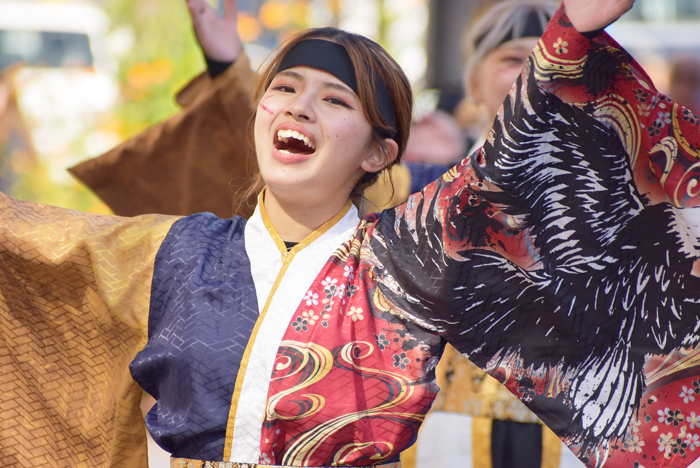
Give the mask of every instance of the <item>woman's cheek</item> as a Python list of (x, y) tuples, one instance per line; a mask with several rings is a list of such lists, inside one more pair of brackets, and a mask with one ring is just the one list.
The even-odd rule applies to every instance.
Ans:
[(259, 105), (259, 108), (263, 111), (268, 113), (272, 116), (274, 114), (273, 110), (269, 107), (273, 101), (269, 101), (271, 97), (272, 99), (274, 95), (269, 95), (262, 99)]

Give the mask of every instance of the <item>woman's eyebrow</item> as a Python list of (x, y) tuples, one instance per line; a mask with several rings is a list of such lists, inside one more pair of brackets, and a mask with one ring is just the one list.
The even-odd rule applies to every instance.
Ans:
[(356, 93), (348, 87), (342, 84), (333, 82), (324, 82), (323, 84), (323, 88), (328, 88), (344, 92), (350, 94), (354, 95)]
[(288, 70), (284, 70), (277, 73), (277, 76), (284, 76), (304, 81), (304, 76), (301, 74), (294, 71)]

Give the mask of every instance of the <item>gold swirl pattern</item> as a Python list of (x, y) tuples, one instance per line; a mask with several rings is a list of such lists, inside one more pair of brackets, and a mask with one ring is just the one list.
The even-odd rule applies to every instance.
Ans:
[[(638, 158), (641, 143), (640, 124), (636, 114), (631, 107), (626, 99), (619, 95), (607, 95), (595, 103), (595, 107), (594, 114), (598, 121), (602, 122), (605, 126), (612, 129), (616, 132), (626, 151), (630, 158), (630, 163), (633, 168)], [(582, 107), (584, 103), (577, 106)]]
[[(685, 170), (681, 178), (678, 182), (675, 189), (673, 202), (675, 206), (682, 207), (682, 202), (679, 197), (682, 195), (683, 187), (685, 186), (685, 195), (691, 199), (700, 195), (700, 187), (697, 179), (698, 175), (696, 171), (700, 170), (700, 162), (699, 162), (692, 165)], [(690, 180), (685, 184), (685, 180), (690, 178)]]
[(460, 175), (459, 166), (462, 164), (459, 164), (454, 166), (442, 175), (442, 178), (445, 183), (450, 183), (457, 179)]
[(540, 41), (533, 51), (532, 56), (534, 59), (534, 73), (537, 80), (543, 82), (556, 80), (561, 78), (572, 79), (583, 77), (583, 66), (588, 58), (588, 54), (576, 60), (567, 60), (552, 55), (548, 52), (544, 43)]
[(391, 303), (382, 292), (379, 288), (375, 288), (375, 292), (373, 296), (373, 305), (377, 311), (382, 312), (388, 312), (396, 315), (394, 308)]
[[(368, 356), (373, 353), (375, 348), (372, 344), (365, 342), (352, 342), (344, 345), (339, 352), (339, 358), (365, 378), (375, 376), (394, 388), (393, 396), (375, 407), (353, 413), (344, 414), (318, 425), (313, 429), (295, 440), (288, 448), (282, 461), (284, 464), (299, 465), (307, 465), (312, 458), (316, 450), (330, 437), (335, 433), (363, 418), (383, 416), (402, 419), (408, 421), (421, 422), (425, 419), (425, 414), (397, 412), (389, 411), (393, 408), (405, 403), (413, 396), (414, 390), (410, 380), (400, 374), (371, 368), (365, 368), (357, 365), (356, 361)], [(365, 348), (365, 352), (360, 355), (355, 354), (360, 348)], [(377, 459), (385, 458), (388, 454), (378, 455)], [(350, 454), (346, 453), (345, 458)]]
[(700, 366), (700, 346), (693, 349), (687, 348), (680, 348), (667, 355), (662, 356), (657, 356), (655, 360), (649, 360), (645, 367), (645, 379), (647, 386), (651, 386), (658, 381), (684, 370)]
[(346, 463), (348, 459), (352, 459), (357, 452), (361, 452), (366, 449), (372, 447), (376, 448), (381, 445), (386, 445), (386, 450), (382, 451), (378, 450), (378, 454), (368, 457), (373, 460), (384, 458), (383, 453), (390, 453), (394, 450), (394, 446), (385, 442), (379, 441), (371, 441), (373, 442), (351, 443), (346, 444), (335, 453), (333, 460), (333, 465), (341, 466)]
[[(677, 158), (678, 152), (678, 145), (675, 139), (669, 136), (667, 136), (658, 142), (655, 146), (650, 149), (650, 154), (661, 152), (665, 155), (666, 160), (663, 172), (660, 179), (660, 184), (665, 187), (666, 181)], [(674, 198), (674, 204), (677, 204), (677, 192)]]
[[(315, 414), (323, 408), (325, 401), (323, 396), (312, 394), (306, 394), (300, 395), (310, 400), (310, 404), (307, 410), (300, 414), (292, 416), (282, 416), (276, 411), (276, 407), (281, 400), (294, 393), (319, 381), (326, 376), (332, 367), (333, 358), (330, 352), (321, 346), (313, 343), (304, 343), (293, 341), (283, 341), (280, 345), (280, 353), (286, 353), (290, 350), (295, 350), (302, 359), (298, 360), (286, 356), (288, 362), (275, 364), (275, 370), (282, 370), (292, 368), (292, 372), (279, 377), (274, 377), (272, 381), (287, 379), (301, 375), (299, 384), (269, 398), (266, 410), (266, 420), (269, 422), (277, 420), (296, 420)], [(292, 366), (292, 361), (298, 361), (298, 365)]]

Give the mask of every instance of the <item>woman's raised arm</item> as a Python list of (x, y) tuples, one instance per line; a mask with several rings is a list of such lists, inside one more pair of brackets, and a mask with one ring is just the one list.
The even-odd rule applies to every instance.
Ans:
[(129, 375), (129, 363), (146, 342), (151, 278), (156, 251), (175, 219), (158, 216), (147, 216), (132, 219), (86, 214), (54, 207), (21, 202), (0, 194), (0, 371), (3, 378), (3, 426), (0, 430), (0, 453), (7, 459), (39, 465), (72, 465), (78, 460), (86, 460), (93, 467), (146, 465), (145, 433), (139, 406), (142, 392)]
[(691, 414), (693, 388), (700, 386), (700, 371), (692, 365), (697, 354), (700, 284), (694, 265), (699, 256), (694, 204), (698, 194), (689, 189), (669, 188), (670, 178), (655, 172), (644, 162), (664, 157), (667, 170), (687, 171), (676, 180), (694, 188), (697, 171), (690, 163), (697, 138), (697, 119), (656, 92), (644, 72), (606, 35), (581, 35), (561, 9), (531, 56), (528, 65), (504, 103), (484, 147), (395, 211), (382, 214), (370, 244), (376, 260), (374, 272), (383, 300), (404, 317), (438, 333), (515, 393), (583, 459), (593, 466), (663, 466), (670, 458), (688, 465), (696, 456), (687, 443), (700, 435), (680, 423)]

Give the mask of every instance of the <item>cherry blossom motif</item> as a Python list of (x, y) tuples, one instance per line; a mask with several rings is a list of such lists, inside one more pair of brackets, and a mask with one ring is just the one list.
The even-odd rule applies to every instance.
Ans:
[(349, 317), (355, 322), (358, 320), (363, 320), (364, 318), (362, 314), (363, 314), (363, 312), (362, 308), (358, 307), (351, 306), (349, 311), (347, 313), (348, 317)]
[(649, 95), (649, 92), (639, 88), (634, 90), (635, 97), (642, 103), (646, 103), (646, 99)]
[(657, 119), (654, 123), (653, 125), (648, 127), (647, 130), (649, 132), (649, 136), (652, 137), (659, 136), (661, 133), (661, 129), (665, 126), (662, 122)]
[(637, 433), (639, 432), (639, 428), (641, 424), (641, 422), (640, 421), (635, 419), (630, 422), (630, 425), (629, 430), (632, 434)]
[(646, 444), (642, 439), (641, 441), (639, 435), (634, 435), (634, 436), (627, 438), (623, 444), (625, 448), (632, 452), (642, 453), (642, 447)]
[(695, 415), (697, 414), (693, 411), (692, 410), (688, 416), (686, 416), (685, 421), (690, 424), (689, 425), (690, 429), (700, 429), (700, 415)]
[(687, 433), (686, 436), (686, 441), (690, 450), (694, 452), (695, 448), (700, 447), (700, 435)]
[(330, 314), (326, 313), (325, 313), (320, 317), (324, 320), (321, 321), (321, 325), (325, 328), (329, 327), (328, 326), (328, 320), (331, 316)]
[(302, 300), (305, 301), (307, 306), (316, 305), (318, 305), (318, 293), (313, 293), (310, 289), (306, 294)]
[(266, 453), (262, 452), (260, 458), (261, 464), (267, 465), (271, 465), (272, 461), (270, 457)]
[(700, 123), (700, 119), (698, 119), (698, 117), (693, 114), (693, 112), (688, 109), (683, 109), (682, 113), (683, 117), (683, 120), (689, 122), (689, 124), (693, 125), (697, 125)]
[(649, 116), (652, 107), (650, 104), (646, 103), (641, 103), (643, 104), (637, 104), (637, 109), (640, 116), (645, 117)]
[(659, 128), (664, 128), (666, 124), (671, 124), (670, 112), (665, 112), (661, 111), (657, 113), (658, 117), (655, 121), (655, 125), (657, 123), (659, 124)]
[(694, 394), (700, 394), (700, 379), (699, 379), (692, 382)]
[(323, 285), (325, 289), (326, 288), (336, 284), (337, 283), (337, 279), (329, 277), (327, 277), (323, 280), (322, 281), (322, 287)]
[(309, 325), (308, 320), (302, 317), (296, 317), (296, 319), (292, 322), (290, 326), (295, 329), (296, 332), (307, 331), (309, 330), (308, 325)]
[(394, 367), (400, 368), (402, 370), (406, 370), (407, 366), (410, 364), (410, 360), (405, 352), (400, 353), (402, 354), (395, 354), (394, 356), (394, 360), (395, 362), (393, 363)]
[(568, 41), (563, 41), (561, 37), (559, 37), (555, 43), (553, 45), (557, 54), (559, 55), (568, 53), (568, 49), (565, 47), (568, 47)]
[(675, 410), (676, 411), (666, 408), (662, 411), (658, 409), (657, 414), (659, 415), (658, 422), (663, 422), (667, 425), (672, 425), (675, 427), (679, 426), (680, 422), (684, 421), (684, 416), (679, 409)]
[(308, 321), (308, 324), (312, 326), (315, 325), (316, 321), (319, 320), (319, 316), (315, 314), (312, 310), (302, 312), (302, 317)]
[(686, 405), (689, 401), (693, 401), (695, 400), (694, 393), (693, 389), (689, 389), (684, 385), (681, 392), (679, 392), (679, 396), (684, 399), (683, 400)]
[(346, 265), (344, 268), (344, 276), (350, 279), (350, 280), (354, 279), (355, 275), (354, 274), (354, 267), (349, 265)]
[(657, 441), (659, 445), (658, 449), (660, 452), (669, 453), (671, 449), (670, 444), (673, 439), (673, 434), (670, 432), (666, 434), (662, 433)]
[(688, 446), (688, 442), (686, 438), (686, 434), (683, 429), (680, 434), (676, 438), (672, 438), (669, 442), (670, 452), (668, 451), (664, 454), (666, 458), (670, 458), (671, 455), (679, 455), (685, 457)]
[(381, 333), (378, 335), (375, 334), (376, 343), (380, 350), (385, 351), (386, 347), (390, 345), (390, 341), (389, 341), (384, 333)]

